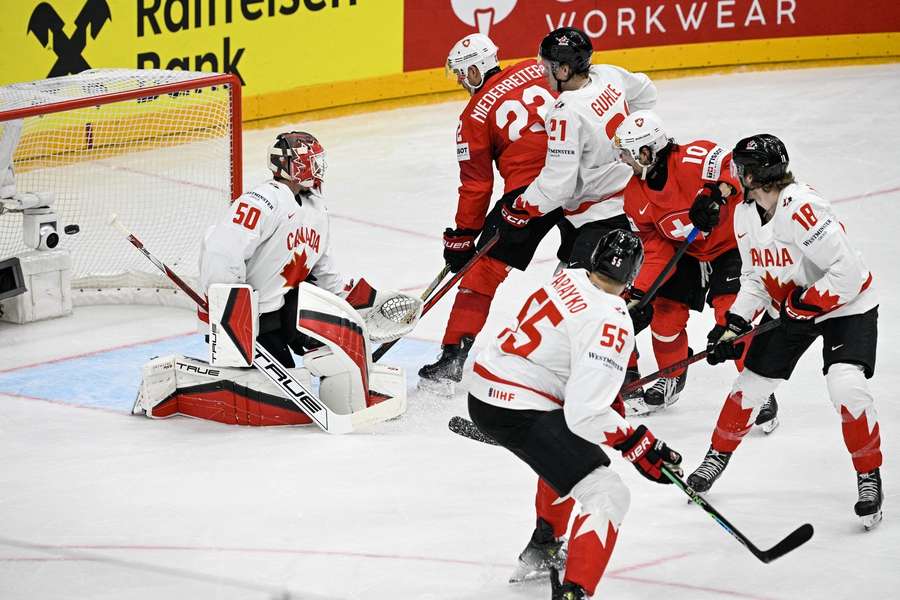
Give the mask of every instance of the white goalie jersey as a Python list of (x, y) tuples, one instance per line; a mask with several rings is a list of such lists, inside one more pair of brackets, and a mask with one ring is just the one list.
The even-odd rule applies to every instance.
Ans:
[(213, 283), (248, 283), (258, 294), (260, 313), (269, 313), (282, 307), (285, 293), (305, 280), (338, 295), (346, 296), (348, 282), (337, 270), (328, 252), (329, 240), (329, 222), (324, 196), (314, 190), (296, 197), (286, 185), (276, 180), (270, 180), (246, 192), (233, 202), (227, 215), (222, 221), (208, 229), (203, 241), (200, 268), (200, 286), (204, 291)]
[(544, 166), (540, 174), (529, 186), (517, 202), (518, 207), (528, 211), (531, 216), (539, 216), (562, 206), (568, 219), (576, 226), (592, 221), (606, 219), (622, 213), (624, 201), (620, 194), (634, 174), (631, 167), (620, 161), (612, 142), (617, 127), (631, 111), (651, 108), (656, 104), (657, 90), (646, 74), (631, 72), (613, 65), (593, 65), (590, 70), (588, 83), (581, 89), (563, 92), (545, 120), (549, 139)]

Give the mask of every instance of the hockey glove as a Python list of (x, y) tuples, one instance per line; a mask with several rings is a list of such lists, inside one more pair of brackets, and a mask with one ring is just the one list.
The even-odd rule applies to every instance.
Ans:
[(475, 241), (479, 233), (478, 231), (467, 229), (457, 229), (445, 228), (443, 235), (443, 257), (451, 272), (456, 273), (473, 257), (476, 251), (475, 246)]
[(528, 223), (531, 217), (527, 210), (515, 206), (515, 201), (502, 205), (500, 213), (505, 225), (510, 228), (517, 229), (524, 228)]
[(811, 333), (816, 328), (814, 319), (824, 313), (820, 307), (815, 305), (806, 303), (801, 299), (806, 290), (800, 287), (795, 287), (788, 295), (781, 306), (780, 314), (782, 325), (792, 331), (807, 333)]
[(667, 446), (663, 441), (656, 439), (650, 431), (643, 425), (641, 425), (626, 438), (612, 447), (621, 452), (624, 458), (630, 461), (642, 476), (658, 483), (667, 484), (673, 483), (661, 472), (661, 467), (665, 466), (680, 478), (684, 472), (679, 466), (682, 460), (681, 455)]
[(707, 337), (707, 362), (712, 365), (719, 364), (728, 360), (735, 360), (741, 357), (744, 351), (745, 342), (732, 343), (731, 339), (752, 329), (752, 325), (740, 316), (727, 312), (725, 325), (718, 324), (711, 330)]
[(644, 291), (638, 289), (632, 288), (627, 293), (626, 299), (628, 308), (634, 327), (634, 331), (635, 335), (648, 327), (651, 323), (653, 316), (653, 307), (651, 301), (638, 310), (637, 306), (645, 295)]
[(725, 199), (723, 196), (718, 183), (708, 182), (698, 191), (689, 212), (689, 218), (693, 225), (702, 231), (709, 232), (720, 223), (720, 207), (725, 204)]

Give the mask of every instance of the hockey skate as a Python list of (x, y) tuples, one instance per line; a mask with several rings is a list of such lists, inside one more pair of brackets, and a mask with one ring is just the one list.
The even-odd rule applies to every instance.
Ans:
[(519, 583), (547, 576), (554, 569), (564, 569), (567, 555), (564, 545), (565, 539), (557, 540), (553, 535), (553, 530), (549, 523), (539, 518), (532, 536), (524, 550), (519, 554), (517, 567), (509, 579), (509, 583)]
[(760, 426), (764, 433), (768, 435), (777, 428), (780, 423), (777, 417), (778, 405), (774, 394), (771, 394), (761, 408), (755, 420), (755, 425)]
[(857, 481), (859, 498), (854, 507), (855, 512), (860, 518), (864, 527), (868, 531), (875, 527), (882, 519), (882, 502), (884, 497), (879, 467), (869, 472), (863, 473), (857, 473)]
[(687, 481), (688, 486), (696, 492), (701, 493), (707, 492), (715, 481), (721, 475), (728, 463), (731, 456), (731, 452), (719, 452), (710, 447), (706, 455), (701, 463), (695, 471), (688, 476)]
[(459, 344), (447, 345), (443, 346), (441, 354), (436, 362), (424, 366), (418, 371), (419, 379), (417, 386), (419, 390), (442, 396), (452, 397), (455, 392), (455, 384), (462, 380), (463, 368), (468, 354), (474, 342), (474, 337), (462, 337)]
[[(623, 394), (622, 398), (625, 406), (626, 416), (639, 416), (647, 414), (650, 412), (644, 401), (644, 392), (643, 388), (637, 388)], [(637, 368), (627, 368), (623, 385), (627, 385), (641, 378), (641, 375)]]
[(584, 591), (579, 585), (572, 583), (559, 583), (559, 571), (555, 568), (551, 568), (550, 574), (551, 586), (551, 600), (585, 600), (586, 596)]

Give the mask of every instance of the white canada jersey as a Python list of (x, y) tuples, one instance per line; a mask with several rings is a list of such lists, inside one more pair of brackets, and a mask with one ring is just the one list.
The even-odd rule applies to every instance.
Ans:
[(591, 221), (606, 219), (623, 213), (623, 198), (621, 194), (633, 174), (632, 168), (618, 159), (618, 153), (612, 142), (617, 127), (631, 111), (652, 108), (656, 103), (657, 89), (644, 73), (633, 73), (613, 65), (595, 65), (590, 68), (588, 83), (580, 89), (562, 92), (545, 120), (549, 138), (544, 168), (518, 200), (518, 207), (526, 210), (533, 216), (542, 215), (562, 206), (567, 217), (576, 227)]
[(830, 203), (805, 184), (794, 183), (785, 188), (779, 196), (773, 217), (763, 226), (756, 203), (742, 203), (735, 208), (734, 229), (742, 261), (741, 287), (730, 311), (750, 321), (758, 310), (765, 308), (772, 317), (778, 316), (781, 305), (796, 286), (806, 289), (801, 298), (802, 303), (818, 307), (825, 315), (815, 318), (817, 322), (832, 318), (864, 313), (878, 304), (872, 284), (872, 276), (859, 254), (852, 246), (842, 224), (837, 220)]
[(200, 261), (200, 284), (204, 291), (213, 283), (248, 283), (258, 292), (260, 314), (281, 309), (284, 295), (301, 282), (307, 281), (338, 295), (345, 295), (345, 280), (336, 270), (328, 253), (329, 222), (324, 197), (316, 190), (295, 197), (288, 186), (276, 180), (270, 180), (246, 192), (234, 201), (226, 217), (219, 223), (208, 228), (203, 242)]
[(548, 284), (530, 296), (519, 313), (516, 324), (503, 330), (476, 358), (471, 393), (483, 402), (508, 409), (550, 411), (563, 407), (568, 428), (591, 443), (617, 441), (631, 429), (626, 420), (611, 407), (622, 386), (629, 358), (634, 346), (633, 325), (623, 299), (600, 290), (591, 283), (585, 270), (565, 269)]

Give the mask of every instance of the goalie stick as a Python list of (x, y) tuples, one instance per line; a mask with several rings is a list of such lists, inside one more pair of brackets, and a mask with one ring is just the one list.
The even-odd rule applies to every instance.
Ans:
[[(361, 426), (383, 420), (390, 399), (351, 414), (338, 414), (331, 410), (311, 391), (299, 381), (267, 350), (257, 342), (254, 349), (253, 365), (285, 393), (288, 398), (325, 432), (336, 434), (348, 433)], [(120, 222), (115, 214), (111, 214), (109, 222), (117, 227), (127, 236), (127, 240), (186, 294), (203, 309), (208, 311), (208, 303), (179, 276), (144, 247), (143, 243)]]
[[(426, 301), (422, 309), (420, 318), (426, 314), (462, 277), (465, 273), (473, 267), (477, 260), (488, 253), (493, 246), (499, 241), (499, 232), (489, 239), (485, 245), (477, 251), (465, 265)], [(373, 362), (377, 362), (391, 347), (399, 341), (399, 338), (382, 345), (372, 353), (372, 358)], [(435, 281), (439, 283), (450, 269), (446, 267)], [(430, 288), (433, 289), (437, 286), (434, 281)], [(427, 296), (423, 294), (423, 302)]]
[[(726, 531), (742, 544), (758, 559), (764, 563), (769, 563), (794, 550), (811, 539), (814, 532), (813, 526), (808, 523), (803, 524), (783, 539), (767, 550), (761, 550), (740, 531), (727, 520), (723, 515), (701, 496), (690, 488), (684, 481), (665, 466), (661, 466), (661, 470), (672, 483), (688, 496), (690, 500), (701, 508)], [(453, 416), (447, 425), (452, 432), (464, 437), (490, 445), (499, 445), (494, 439), (483, 432), (471, 421), (458, 416)]]
[[(695, 354), (648, 375), (624, 385), (621, 390), (623, 394), (634, 390), (689, 365), (700, 361), (706, 358), (709, 353), (709, 348), (699, 353)], [(725, 340), (732, 343), (751, 336), (769, 331), (779, 326), (781, 322), (779, 318), (775, 318), (763, 323), (749, 331)]]

